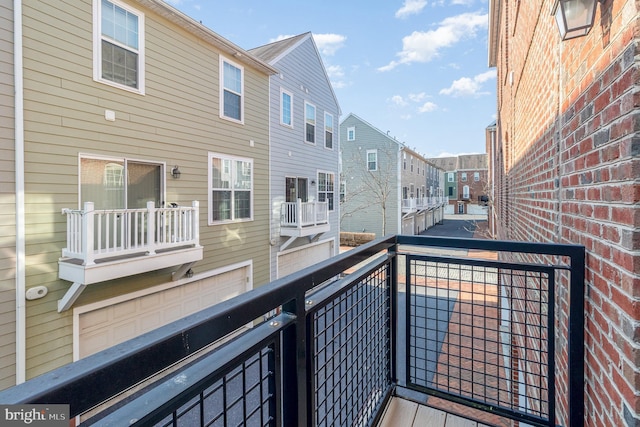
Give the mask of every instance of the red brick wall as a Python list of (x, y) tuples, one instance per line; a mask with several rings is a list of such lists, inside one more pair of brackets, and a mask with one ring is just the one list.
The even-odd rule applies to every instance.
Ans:
[[(553, 0), (539, 2), (502, 2), (501, 30), (498, 53), (498, 146), (490, 160), (497, 166), (495, 211), (499, 238), (508, 239), (583, 244), (587, 251), (585, 318), (585, 424), (589, 426), (616, 426), (640, 424), (640, 263), (640, 77), (639, 18), (640, 0), (608, 0), (598, 6), (595, 26), (587, 37), (560, 42), (554, 18), (550, 15)], [(562, 379), (567, 359), (565, 353), (559, 364), (559, 395), (567, 389)], [(557, 415), (559, 424), (566, 424), (567, 404), (561, 397)], [(564, 305), (567, 295), (560, 288), (558, 304)], [(561, 337), (556, 346), (563, 349)]]

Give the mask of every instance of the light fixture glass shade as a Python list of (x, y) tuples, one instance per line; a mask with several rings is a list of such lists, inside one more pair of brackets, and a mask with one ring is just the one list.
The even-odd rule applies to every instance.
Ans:
[(554, 12), (562, 40), (566, 40), (586, 35), (593, 26), (597, 4), (597, 0), (558, 0)]

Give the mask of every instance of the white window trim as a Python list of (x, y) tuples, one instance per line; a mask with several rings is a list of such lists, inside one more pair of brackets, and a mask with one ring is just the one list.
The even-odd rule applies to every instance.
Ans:
[[(331, 175), (333, 176), (333, 187), (334, 185), (333, 191), (331, 191), (333, 199), (333, 209), (329, 208), (329, 212), (331, 212), (335, 211), (336, 207), (336, 202), (335, 198), (336, 192), (336, 178), (337, 174), (335, 172), (320, 170), (318, 170), (316, 174), (316, 178), (318, 185), (317, 184), (316, 195), (316, 200), (320, 201), (319, 194), (321, 191), (319, 190), (320, 184), (319, 186), (320, 180), (320, 174)], [(325, 194), (328, 191), (324, 191)]]
[[(377, 149), (366, 150), (366, 156), (365, 160), (366, 164), (366, 170), (371, 172), (379, 170), (378, 169), (378, 156)], [(375, 166), (377, 166), (373, 169), (369, 169), (369, 154), (371, 153), (375, 154)]]
[[(323, 131), (324, 139), (324, 144), (326, 149), (330, 150), (334, 150), (335, 144), (335, 123), (334, 116), (331, 114), (325, 111), (324, 114), (324, 133)], [(327, 117), (331, 117), (332, 123), (331, 131), (332, 139), (332, 143), (331, 147), (327, 147), (326, 135), (327, 131)]]
[(461, 181), (463, 182), (467, 182), (467, 173), (461, 173)]
[(480, 178), (480, 173), (478, 172), (474, 172), (474, 182), (479, 182)]
[[(294, 97), (292, 93), (288, 91), (281, 87), (280, 92), (280, 124), (287, 127), (294, 129), (294, 107), (293, 109), (294, 101)], [(289, 124), (283, 122), (284, 111), (283, 94), (288, 94), (291, 100), (290, 111), (290, 117), (291, 123)]]
[[(305, 143), (309, 144), (316, 145), (317, 135), (317, 130), (318, 126), (317, 119), (317, 109), (315, 105), (306, 101), (304, 103), (304, 139)], [(314, 119), (313, 117), (314, 125), (313, 123), (314, 129), (314, 141), (312, 142), (307, 140), (307, 133), (306, 129), (307, 121), (307, 106), (309, 106), (313, 107), (314, 111)]]
[[(255, 172), (254, 169), (254, 162), (252, 158), (239, 157), (220, 153), (210, 152), (208, 154), (207, 170), (208, 179), (207, 190), (208, 194), (207, 213), (207, 217), (208, 225), (217, 225), (253, 221), (254, 209), (254, 192), (255, 194), (254, 181)], [(233, 162), (239, 161), (248, 162), (251, 164), (251, 178), (250, 201), (250, 213), (249, 218), (245, 218), (225, 220), (213, 220), (212, 201), (212, 158), (218, 158), (232, 161), (232, 167), (236, 167)], [(233, 213), (234, 208), (232, 205), (231, 212)], [(236, 189), (230, 188), (232, 192)], [(231, 172), (232, 176), (234, 175), (233, 170)], [(233, 194), (231, 199), (233, 202)]]
[(101, 0), (93, 0), (93, 80), (97, 82), (138, 94), (145, 95), (145, 89), (145, 14), (118, 0), (108, 0), (113, 4), (124, 9), (138, 17), (138, 36), (139, 36), (137, 53), (138, 55), (138, 88), (133, 88), (107, 79), (103, 79), (101, 75), (102, 67), (102, 51), (101, 44), (102, 40), (101, 15)]
[[(244, 124), (245, 112), (244, 114), (245, 91), (245, 75), (243, 66), (221, 55), (219, 57), (219, 118), (240, 124)], [(240, 120), (230, 117), (224, 115), (224, 64), (225, 62), (241, 70), (241, 82), (240, 105)]]
[(454, 177), (454, 173), (449, 172), (447, 178), (447, 182), (453, 182), (455, 181)]
[[(355, 126), (353, 126), (347, 128), (347, 141), (354, 141), (355, 139)], [(352, 136), (351, 138), (351, 134), (352, 132)]]

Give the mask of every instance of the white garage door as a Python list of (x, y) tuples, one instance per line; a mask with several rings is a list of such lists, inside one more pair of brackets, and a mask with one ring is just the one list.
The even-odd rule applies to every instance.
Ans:
[(79, 330), (78, 337), (78, 357), (82, 358), (127, 340), (245, 292), (246, 292), (250, 278), (250, 268), (246, 266), (169, 289), (162, 290), (82, 313), (78, 317)]
[(329, 258), (334, 255), (334, 241), (332, 240), (292, 249), (278, 254), (278, 277), (282, 277), (302, 269)]

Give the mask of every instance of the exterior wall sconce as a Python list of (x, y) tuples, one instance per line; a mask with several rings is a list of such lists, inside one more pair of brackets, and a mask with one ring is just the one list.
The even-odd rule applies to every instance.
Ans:
[(587, 35), (592, 27), (594, 23), (596, 9), (598, 1), (602, 3), (605, 0), (556, 0), (555, 5), (553, 10), (562, 40), (567, 40)]
[(316, 181), (315, 180), (311, 180), (311, 185), (316, 185)]
[(173, 167), (171, 171), (171, 175), (174, 179), (178, 179), (180, 177), (181, 173), (178, 166), (177, 165)]

